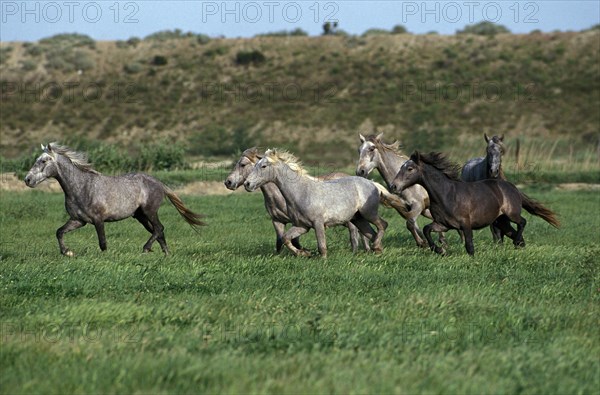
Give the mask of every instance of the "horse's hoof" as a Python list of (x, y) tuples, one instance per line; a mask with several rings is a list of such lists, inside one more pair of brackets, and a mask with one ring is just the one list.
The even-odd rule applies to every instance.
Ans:
[(297, 254), (295, 255), (299, 256), (306, 257), (311, 257), (312, 254), (308, 251), (303, 249), (304, 250), (298, 250)]
[(438, 254), (442, 256), (446, 256), (446, 250), (445, 248), (436, 246), (434, 249), (434, 251)]
[(373, 253), (376, 255), (381, 255), (383, 252), (383, 248), (374, 248)]
[(75, 255), (73, 251), (69, 250), (66, 251), (62, 254), (68, 257), (74, 257), (74, 255)]

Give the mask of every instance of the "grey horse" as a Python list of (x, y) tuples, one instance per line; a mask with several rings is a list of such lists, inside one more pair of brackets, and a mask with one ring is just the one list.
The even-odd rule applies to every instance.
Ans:
[[(283, 245), (282, 237), (285, 231), (285, 225), (292, 222), (288, 212), (288, 208), (285, 200), (278, 187), (273, 183), (266, 183), (259, 188), (263, 194), (265, 207), (272, 221), (276, 234), (276, 250), (279, 254)], [(244, 184), (248, 176), (256, 164), (264, 155), (264, 151), (259, 151), (258, 147), (252, 147), (244, 151), (241, 156), (224, 182), (224, 185), (231, 190), (235, 190)], [(358, 230), (352, 223), (348, 223), (352, 251), (356, 252), (361, 238)], [(317, 177), (318, 180), (324, 181), (348, 176), (347, 174), (339, 172), (336, 172)], [(298, 249), (302, 249), (299, 241), (299, 237), (292, 239), (292, 244)], [(368, 240), (363, 240), (366, 251), (370, 249)]]
[[(309, 252), (296, 248), (290, 241), (314, 228), (315, 230), (319, 252), (322, 257), (327, 257), (325, 227), (343, 225), (350, 222), (357, 226), (361, 233), (373, 242), (373, 248), (376, 253), (382, 252), (382, 240), (388, 223), (378, 215), (380, 199), (399, 200), (383, 187), (369, 180), (359, 177), (351, 176), (328, 181), (318, 181), (308, 175), (293, 155), (285, 151), (268, 150), (249, 175), (244, 184), (246, 190), (253, 191), (269, 182), (276, 184), (286, 201), (293, 226), (283, 234), (283, 243), (296, 255), (308, 256)], [(376, 226), (377, 232), (371, 228), (370, 223)]]
[(105, 222), (117, 221), (134, 216), (152, 235), (143, 248), (144, 253), (150, 251), (154, 241), (158, 241), (164, 253), (168, 255), (168, 249), (164, 234), (164, 228), (158, 217), (158, 210), (165, 196), (170, 200), (184, 220), (194, 227), (203, 225), (202, 216), (187, 208), (176, 194), (158, 180), (146, 174), (140, 173), (133, 173), (120, 176), (106, 176), (95, 171), (82, 153), (76, 152), (53, 142), (46, 147), (42, 146), (43, 153), (38, 157), (24, 179), (27, 186), (33, 188), (48, 178), (55, 178), (61, 186), (65, 195), (65, 206), (70, 218), (56, 233), (61, 253), (67, 257), (75, 254), (65, 246), (63, 238), (65, 233), (75, 230), (89, 223), (94, 225), (98, 236), (100, 249), (103, 251), (107, 249), (104, 227)]
[[(381, 175), (389, 188), (401, 167), (409, 158), (399, 151), (399, 143), (395, 142), (391, 144), (387, 144), (383, 142), (383, 132), (376, 135), (371, 135), (365, 138), (362, 134), (358, 134), (362, 145), (358, 148), (359, 158), (356, 170), (356, 175), (362, 177), (367, 177), (374, 169), (378, 169)], [(406, 203), (406, 210), (403, 206), (397, 208), (398, 213), (406, 219), (406, 226), (413, 236), (418, 246), (423, 248), (427, 247), (427, 243), (423, 238), (423, 234), (417, 223), (417, 218), (422, 215), (432, 220), (432, 218), (429, 208), (429, 197), (426, 190), (420, 185), (416, 185), (404, 190), (400, 196)], [(440, 242), (446, 243), (443, 233), (440, 233)]]
[[(489, 179), (499, 179), (506, 180), (501, 164), (503, 155), (505, 151), (504, 141), (504, 135), (498, 136), (494, 135), (491, 139), (484, 132), (484, 139), (487, 145), (486, 150), (486, 156), (471, 159), (466, 162), (461, 171), (461, 180), (471, 182)], [(502, 244), (504, 234), (499, 228), (492, 224), (490, 228), (493, 236), (493, 240)]]

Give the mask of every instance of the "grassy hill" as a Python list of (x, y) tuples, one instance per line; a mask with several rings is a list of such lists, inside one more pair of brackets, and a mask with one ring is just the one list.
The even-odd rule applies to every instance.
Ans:
[(509, 144), (519, 138), (532, 154), (545, 147), (544, 156), (583, 161), (598, 167), (600, 112), (600, 75), (599, 68), (600, 30), (576, 33), (499, 34), (494, 37), (470, 35), (398, 35), (298, 37), (258, 37), (250, 39), (209, 39), (201, 35), (168, 39), (159, 37), (121, 42), (95, 42), (84, 36), (71, 35), (57, 36), (34, 43), (1, 43), (0, 77), (2, 100), (0, 155), (8, 159), (50, 140), (70, 141), (99, 140), (127, 148), (142, 143), (164, 141), (181, 143), (190, 157), (229, 155), (250, 145), (289, 147), (307, 162), (318, 161), (346, 165), (356, 160), (357, 132), (384, 131), (387, 137), (400, 139), (408, 152), (414, 148), (450, 150), (458, 160), (483, 152), (482, 133), (506, 134)]

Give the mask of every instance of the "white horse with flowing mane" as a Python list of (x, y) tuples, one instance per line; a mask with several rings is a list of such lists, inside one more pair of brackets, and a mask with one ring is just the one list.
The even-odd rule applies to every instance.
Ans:
[[(293, 226), (283, 234), (283, 244), (296, 255), (309, 255), (306, 251), (298, 249), (290, 241), (314, 228), (315, 230), (319, 252), (323, 258), (327, 256), (325, 227), (341, 225), (351, 222), (371, 241), (375, 252), (382, 252), (381, 242), (388, 223), (379, 216), (378, 211), (380, 201), (392, 205), (404, 203), (391, 194), (382, 186), (361, 177), (351, 176), (328, 181), (320, 181), (308, 175), (296, 157), (286, 151), (272, 149), (266, 151), (265, 155), (255, 166), (244, 183), (246, 190), (253, 191), (270, 181), (278, 187), (286, 201)], [(378, 230), (374, 231), (369, 224), (373, 224)]]

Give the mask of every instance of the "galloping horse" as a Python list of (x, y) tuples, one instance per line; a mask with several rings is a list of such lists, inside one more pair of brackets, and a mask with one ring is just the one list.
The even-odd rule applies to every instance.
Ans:
[(55, 178), (61, 186), (65, 195), (65, 206), (70, 218), (56, 233), (61, 253), (68, 256), (75, 255), (64, 244), (64, 234), (84, 226), (89, 223), (94, 225), (98, 236), (100, 249), (103, 251), (107, 249), (104, 227), (104, 222), (118, 221), (132, 216), (140, 222), (152, 235), (143, 248), (144, 252), (150, 251), (154, 241), (158, 241), (164, 253), (169, 254), (164, 234), (164, 228), (158, 217), (158, 210), (165, 196), (170, 200), (184, 220), (194, 227), (203, 225), (202, 216), (189, 210), (175, 193), (155, 178), (143, 173), (132, 173), (115, 177), (103, 175), (94, 170), (83, 154), (71, 150), (67, 147), (52, 143), (46, 147), (42, 146), (43, 152), (38, 158), (24, 179), (27, 186), (33, 188), (48, 178)]
[[(383, 132), (376, 135), (371, 135), (365, 138), (362, 134), (359, 134), (361, 145), (358, 150), (359, 154), (359, 159), (356, 170), (356, 176), (367, 177), (373, 169), (378, 169), (381, 175), (389, 188), (401, 167), (409, 158), (399, 151), (399, 144), (397, 141), (391, 144), (387, 144), (383, 142)], [(416, 185), (403, 191), (400, 197), (406, 201), (406, 208), (402, 207), (397, 209), (398, 213), (406, 219), (406, 226), (413, 236), (416, 242), (419, 247), (426, 247), (427, 243), (422, 239), (423, 235), (417, 223), (417, 219), (421, 214), (430, 219), (432, 219), (429, 209), (429, 197), (426, 190), (421, 185)], [(440, 234), (440, 241), (445, 244), (444, 234)]]
[[(458, 179), (458, 167), (452, 164), (440, 153), (434, 153), (423, 155), (416, 151), (402, 166), (391, 186), (392, 191), (401, 191), (415, 184), (421, 184), (427, 191), (431, 200), (430, 209), (435, 221), (424, 227), (424, 234), (431, 249), (440, 254), (446, 253), (444, 248), (436, 245), (431, 237), (431, 231), (443, 232), (449, 229), (458, 229), (464, 233), (466, 251), (474, 256), (473, 235), (472, 231), (493, 224), (513, 240), (515, 247), (524, 247), (525, 243), (522, 234), (527, 221), (521, 215), (521, 208), (525, 208), (530, 213), (540, 217), (557, 229), (560, 225), (553, 212), (521, 192), (512, 184), (504, 180), (494, 179), (472, 182), (464, 182)], [(517, 224), (516, 232), (510, 227), (510, 221)]]
[[(503, 143), (504, 135), (499, 136), (494, 136), (490, 139), (484, 132), (484, 138), (487, 144), (485, 157), (479, 157), (468, 160), (462, 169), (461, 176), (461, 180), (469, 182), (478, 181), (488, 179), (499, 179), (506, 180), (502, 167), (502, 156), (505, 152), (505, 147)], [(499, 229), (492, 224), (490, 227), (494, 242), (503, 243), (503, 235), (500, 229)]]
[[(309, 252), (296, 248), (290, 241), (314, 228), (315, 230), (319, 252), (323, 258), (327, 256), (325, 228), (330, 226), (343, 225), (352, 222), (362, 234), (372, 241), (375, 252), (382, 252), (381, 241), (388, 223), (377, 214), (380, 200), (399, 200), (394, 196), (388, 193), (383, 186), (378, 186), (371, 181), (360, 177), (346, 177), (328, 181), (318, 181), (308, 175), (294, 156), (286, 151), (268, 150), (249, 175), (244, 184), (246, 190), (253, 191), (271, 181), (279, 188), (286, 202), (293, 227), (283, 234), (283, 243), (296, 255), (308, 256)], [(369, 223), (376, 225), (377, 233), (372, 229)]]
[[(292, 222), (288, 212), (288, 208), (285, 200), (278, 187), (273, 183), (266, 183), (259, 188), (263, 194), (265, 207), (272, 220), (272, 223), (276, 233), (276, 251), (279, 253), (283, 245), (282, 237), (285, 231), (285, 225)], [(264, 156), (264, 152), (260, 152), (256, 146), (245, 150), (224, 182), (225, 186), (231, 190), (235, 190), (243, 185), (256, 163)], [(353, 253), (357, 250), (360, 238), (359, 232), (353, 224), (349, 223), (350, 240)], [(316, 178), (321, 181), (335, 179), (349, 176), (344, 173), (332, 173)], [(292, 244), (298, 249), (302, 249), (298, 237), (292, 240)], [(364, 247), (368, 250), (370, 248), (367, 240)]]

